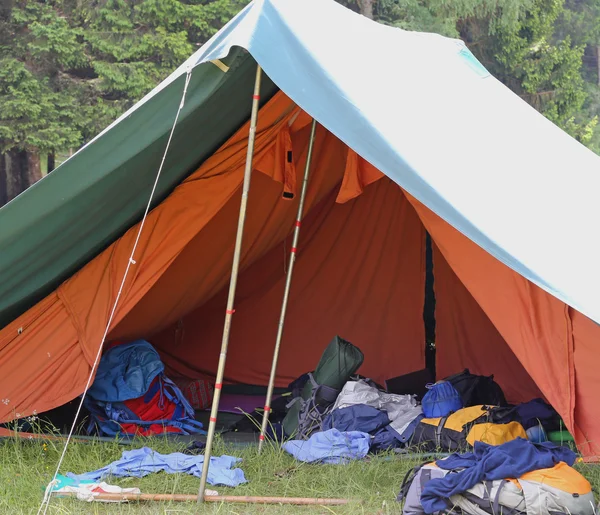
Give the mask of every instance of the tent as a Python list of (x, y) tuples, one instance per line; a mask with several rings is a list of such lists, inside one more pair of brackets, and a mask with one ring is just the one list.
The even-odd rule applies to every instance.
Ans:
[(226, 379), (262, 385), (268, 378), (298, 197), (297, 191), (306, 155), (311, 118), (318, 120), (312, 170), (277, 379), (280, 386), (314, 366), (325, 344), (337, 333), (356, 344), (366, 354), (362, 373), (378, 380), (423, 368), (425, 337), (423, 318), (426, 231), (434, 243), (437, 366), (440, 377), (469, 366), (476, 373), (494, 373), (511, 401), (542, 394), (558, 410), (586, 456), (597, 456), (600, 443), (600, 414), (597, 409), (600, 303), (599, 244), (594, 235), (599, 215), (600, 159), (539, 114), (489, 74), (461, 42), (436, 35), (408, 32), (374, 23), (328, 0), (255, 0), (165, 81), (51, 174), (0, 210), (0, 421), (42, 412), (81, 395), (103, 335), (189, 74), (188, 90), (141, 240), (110, 329), (109, 340), (142, 337), (154, 343), (171, 369), (186, 376), (216, 370), (238, 213), (256, 62), (264, 69), (252, 181)]

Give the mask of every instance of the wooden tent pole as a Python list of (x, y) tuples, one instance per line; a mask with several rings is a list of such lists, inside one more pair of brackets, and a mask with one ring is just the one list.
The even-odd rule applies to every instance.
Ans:
[[(298, 505), (344, 505), (349, 503), (349, 499), (323, 498), (305, 498), (283, 497), (272, 497), (216, 495), (207, 495), (203, 498), (205, 502), (223, 502), (257, 504), (275, 504)], [(93, 495), (94, 500), (103, 501), (144, 501), (167, 502), (192, 502), (197, 500), (197, 496), (190, 494), (154, 494), (142, 493), (138, 494), (134, 493), (97, 493)], [(77, 492), (53, 492), (54, 497), (77, 497)]]
[(246, 160), (237, 231), (234, 250), (232, 269), (221, 348), (219, 359), (212, 405), (207, 436), (204, 461), (197, 500), (202, 503), (204, 497), (215, 431), (228, 347), (234, 305), (241, 253), (244, 226), (246, 215), (251, 178), (255, 139), (260, 97), (261, 67), (257, 65), (251, 113)]
[(285, 286), (282, 303), (278, 328), (272, 362), (272, 364), (265, 403), (260, 436), (259, 435), (258, 453), (262, 451), (268, 424), (279, 354), (283, 333), (287, 307), (292, 278), (299, 238), (300, 229), (302, 220), (309, 176), (317, 123), (313, 118), (311, 128), (303, 180), (294, 231)]

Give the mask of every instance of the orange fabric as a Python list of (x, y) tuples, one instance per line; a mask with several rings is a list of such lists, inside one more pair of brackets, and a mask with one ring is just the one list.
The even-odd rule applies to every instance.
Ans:
[(352, 149), (348, 148), (346, 160), (346, 165), (342, 184), (336, 202), (340, 203), (344, 203), (362, 194), (365, 187), (386, 176), (372, 165), (360, 156)]
[(255, 162), (254, 169), (263, 173), (284, 185), (283, 193), (288, 195), (288, 198), (293, 198), (296, 193), (296, 173), (293, 155), (293, 146), (289, 127), (285, 126), (278, 134), (269, 151), (260, 159)]
[[(278, 370), (277, 385), (286, 385), (301, 373), (314, 369), (325, 346), (337, 334), (357, 345), (366, 355), (360, 372), (378, 381), (424, 367), (424, 328), (422, 317), (424, 294), (424, 231), (399, 187), (386, 178), (371, 187), (361, 197), (342, 205), (334, 203), (337, 190), (313, 210), (303, 223), (287, 314)], [(268, 379), (284, 285), (290, 241), (277, 246), (240, 275), (226, 371), (226, 378), (256, 384), (265, 384)], [(179, 373), (192, 376), (200, 372), (215, 372), (220, 348), (227, 291), (227, 281), (219, 294), (183, 319), (183, 339), (175, 346), (178, 323), (150, 340), (164, 353), (164, 360)]]
[[(239, 208), (239, 193), (246, 155), (248, 122), (149, 215), (112, 323), (109, 340), (148, 336), (174, 324), (179, 327), (178, 338), (186, 342), (188, 328), (178, 323), (187, 313), (204, 304), (227, 286), (231, 267), (231, 258)], [(49, 408), (70, 400), (82, 391), (115, 301), (139, 225), (135, 225), (128, 232), (59, 287), (57, 291), (15, 321), (16, 326), (31, 324), (32, 329), (24, 331), (16, 343), (10, 326), (0, 332), (0, 341), (6, 342), (0, 353), (0, 391), (9, 393), (9, 406), (0, 415), (5, 420)], [(277, 272), (283, 271), (282, 255), (289, 246), (288, 238), (293, 226), (298, 200), (281, 201), (281, 188), (291, 192), (304, 167), (311, 119), (280, 92), (260, 111), (255, 148), (255, 170), (263, 173), (253, 174), (248, 218), (246, 224), (241, 272), (268, 254), (278, 255)], [(313, 168), (307, 194), (306, 210), (310, 211), (326, 197), (334, 198), (345, 172), (347, 147), (323, 128), (318, 127), (313, 157)], [(412, 272), (398, 305), (404, 310), (421, 279), (421, 242), (410, 239), (423, 233), (413, 212), (416, 227), (408, 231), (411, 251), (405, 261), (414, 263), (397, 271), (397, 278), (409, 268)], [(420, 310), (417, 303), (402, 317), (407, 327), (394, 334), (394, 338), (418, 343), (409, 351), (393, 350), (392, 357), (407, 354), (403, 366), (421, 366), (422, 359), (414, 360), (411, 353), (419, 354), (421, 323), (416, 315)], [(41, 349), (54, 355), (58, 348), (63, 354), (61, 364), (48, 366), (43, 360), (28, 360), (36, 366), (19, 366), (18, 377), (3, 371)], [(375, 339), (382, 334), (389, 336), (391, 331), (367, 331), (371, 318), (380, 313), (381, 306), (374, 304), (362, 321), (359, 339), (372, 338), (382, 347), (384, 341)], [(315, 343), (320, 351), (338, 330), (333, 316), (322, 340)], [(347, 289), (355, 282), (360, 283), (364, 296), (371, 291), (354, 267), (355, 278), (348, 277)], [(42, 316), (48, 302), (54, 306), (50, 323)], [(273, 317), (279, 312), (279, 299), (272, 301)], [(271, 347), (274, 336), (269, 336), (265, 348)], [(227, 369), (234, 377), (238, 371), (235, 366)], [(400, 189), (394, 186), (394, 194), (401, 200)], [(355, 317), (361, 300), (355, 299)], [(401, 208), (395, 219), (407, 211)], [(380, 228), (377, 232), (380, 242), (383, 234)], [(398, 301), (400, 293), (389, 296)], [(269, 364), (263, 364), (262, 377)], [(310, 358), (311, 369), (316, 359)], [(361, 249), (366, 260), (365, 245)], [(386, 359), (383, 352), (377, 359)], [(399, 253), (396, 243), (391, 247)]]
[(436, 327), (436, 370), (438, 378), (447, 377), (467, 367), (471, 373), (481, 375), (492, 375), (502, 388), (509, 402), (525, 402), (537, 397), (543, 397), (542, 393), (496, 328), (471, 294), (458, 278), (437, 247), (433, 244), (433, 258), (434, 284), (436, 303), (435, 311)]
[[(544, 395), (562, 417), (580, 446), (586, 442), (581, 438), (584, 433), (595, 442), (600, 442), (600, 416), (596, 415), (591, 419), (576, 418), (575, 403), (575, 391), (574, 334), (569, 309), (560, 301), (539, 288), (494, 258), (413, 198), (407, 195), (445, 259), (485, 313)], [(590, 328), (584, 345), (589, 348), (600, 336), (600, 327)], [(581, 394), (587, 396), (591, 390), (586, 382)], [(595, 452), (588, 445), (584, 452)], [(582, 367), (593, 366), (591, 362)], [(584, 422), (584, 429), (578, 428)]]
[[(151, 335), (176, 322), (197, 307), (202, 305), (229, 284), (240, 202), (241, 192), (239, 188), (229, 201), (190, 241), (156, 283), (132, 309), (125, 320), (110, 334), (112, 338), (130, 338)], [(253, 174), (251, 192), (248, 198), (248, 210), (245, 225), (240, 272), (262, 257), (276, 245), (280, 245), (279, 256), (290, 246), (291, 238), (284, 245), (284, 240), (293, 229), (299, 198), (283, 201), (281, 195), (281, 185), (262, 174)], [(346, 146), (320, 126), (317, 131), (312, 160), (313, 167), (308, 188), (305, 209), (308, 211), (339, 185), (343, 172), (343, 158)], [(310, 126), (303, 125), (298, 133), (293, 131), (295, 168), (298, 175), (303, 174), (310, 131)], [(186, 324), (180, 332), (184, 338), (189, 330)], [(278, 269), (283, 270), (283, 265), (280, 261)]]
[(0, 421), (5, 421), (42, 412), (68, 402), (81, 393), (89, 375), (90, 365), (93, 360), (78, 343), (77, 332), (63, 303), (57, 294), (53, 293), (28, 311), (18, 319), (4, 328), (0, 333)]
[(600, 341), (600, 327), (594, 322), (575, 310), (570, 309), (570, 313), (573, 325), (573, 331), (575, 343), (574, 350), (574, 363), (576, 374), (575, 431), (574, 435), (580, 451), (588, 457), (593, 457), (596, 462), (600, 456), (600, 433), (597, 428), (600, 424), (598, 394), (600, 390), (600, 378), (598, 358), (598, 345)]
[(535, 470), (527, 473), (520, 477), (519, 480), (531, 481), (547, 485), (567, 493), (583, 495), (590, 493), (592, 489), (591, 485), (587, 479), (576, 470), (564, 462), (560, 462), (551, 468)]
[[(0, 403), (0, 421), (13, 419), (17, 415), (28, 415), (55, 407), (72, 399), (82, 392), (100, 343), (126, 267), (139, 226), (135, 225), (123, 236), (64, 283), (52, 294), (32, 308), (0, 332), (0, 398), (8, 401)], [(113, 321), (113, 327), (139, 302), (192, 238), (209, 222), (239, 187), (242, 181), (247, 145), (248, 124), (246, 124), (148, 216), (135, 258)], [(261, 110), (255, 147), (258, 160), (267, 151), (279, 132), (293, 118), (299, 126), (306, 125), (306, 118), (285, 95), (278, 94)], [(23, 327), (23, 334), (17, 334), (17, 329)]]
[[(132, 266), (113, 321), (113, 328), (138, 303), (195, 235), (212, 220), (238, 188), (241, 183), (246, 155), (248, 123), (218, 151), (203, 163), (201, 167), (180, 185), (174, 191), (160, 206), (149, 214), (135, 255), (136, 264)], [(100, 342), (122, 279), (138, 230), (137, 224), (112, 245), (61, 286), (59, 290), (78, 328), (80, 341), (94, 356)], [(258, 157), (269, 150), (271, 143), (293, 114), (293, 104), (286, 96), (277, 96), (262, 109), (256, 137), (255, 150)]]

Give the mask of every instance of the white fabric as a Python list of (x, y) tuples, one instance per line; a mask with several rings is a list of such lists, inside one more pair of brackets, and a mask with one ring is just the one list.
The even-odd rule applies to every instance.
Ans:
[[(125, 500), (112, 500), (98, 499), (97, 496), (104, 493), (117, 494), (141, 494), (140, 488), (124, 488), (114, 485), (110, 485), (104, 482), (99, 483), (82, 483), (78, 486), (74, 485), (65, 486), (55, 491), (55, 495), (60, 496), (60, 493), (75, 493), (78, 500), (89, 502), (93, 501), (111, 503), (117, 503), (128, 502)], [(212, 496), (217, 496), (219, 492), (208, 489), (205, 490), (205, 495)]]
[(390, 421), (390, 426), (401, 435), (407, 427), (416, 417), (422, 413), (422, 408), (416, 402), (415, 396), (411, 395), (400, 395), (385, 393), (380, 391), (376, 388), (370, 386), (363, 380), (357, 381), (349, 381), (345, 384), (334, 405), (334, 410), (360, 404), (368, 405), (386, 412)]

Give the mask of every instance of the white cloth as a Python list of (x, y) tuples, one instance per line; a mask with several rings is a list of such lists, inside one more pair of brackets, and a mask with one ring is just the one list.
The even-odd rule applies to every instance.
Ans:
[(368, 405), (386, 412), (391, 423), (390, 426), (401, 435), (413, 420), (422, 413), (422, 407), (418, 405), (414, 395), (403, 395), (391, 394), (379, 391), (377, 388), (369, 386), (364, 380), (357, 381), (349, 381), (345, 384), (334, 405), (334, 410), (343, 408), (354, 405), (361, 404)]
[[(108, 484), (104, 482), (98, 483), (82, 483), (78, 485), (67, 485), (55, 491), (58, 496), (61, 493), (75, 493), (78, 500), (89, 502), (96, 501), (100, 502), (115, 503), (128, 502), (125, 500), (110, 500), (98, 499), (97, 496), (104, 493), (129, 494), (140, 494), (141, 492), (139, 488), (124, 488), (117, 486)], [(218, 492), (207, 489), (204, 495), (217, 496)]]

